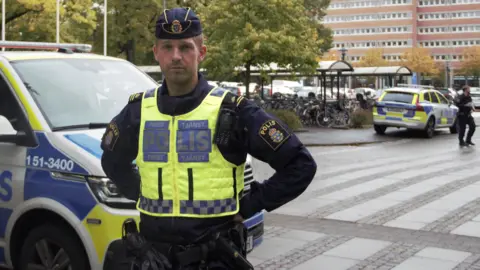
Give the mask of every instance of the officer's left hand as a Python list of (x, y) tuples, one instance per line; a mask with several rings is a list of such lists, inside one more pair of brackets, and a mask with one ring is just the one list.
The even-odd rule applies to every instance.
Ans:
[(233, 219), (235, 221), (233, 222), (241, 223), (245, 220), (244, 219), (240, 214), (236, 214)]
[(154, 249), (152, 249), (146, 252), (143, 262), (141, 265), (141, 270), (163, 270), (172, 269), (172, 266), (168, 259), (165, 256)]

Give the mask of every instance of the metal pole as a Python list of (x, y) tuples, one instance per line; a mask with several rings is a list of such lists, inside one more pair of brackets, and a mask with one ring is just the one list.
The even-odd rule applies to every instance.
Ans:
[[(451, 62), (453, 58), (452, 55), (455, 49), (454, 48), (452, 43), (452, 39), (447, 41), (449, 49), (448, 50), (449, 52), (447, 56), (448, 57), (447, 64), (447, 83), (446, 88), (451, 88), (453, 84), (453, 78), (451, 78), (453, 71), (450, 66), (450, 62)], [(448, 21), (448, 32), (451, 32), (452, 28), (453, 18), (451, 11), (448, 15), (449, 20)], [(448, 6), (450, 5), (452, 1), (445, 1), (445, 5)]]
[(104, 0), (104, 54), (106, 57), (107, 53), (107, 0)]
[[(57, 0), (56, 3), (56, 43), (60, 43), (60, 0)], [(3, 0), (2, 2), (4, 2)]]
[[(2, 0), (2, 31), (1, 35), (2, 41), (5, 41), (5, 37), (6, 29), (5, 24), (6, 19), (6, 15), (5, 4), (6, 0)], [(5, 51), (5, 47), (2, 47), (2, 51)]]

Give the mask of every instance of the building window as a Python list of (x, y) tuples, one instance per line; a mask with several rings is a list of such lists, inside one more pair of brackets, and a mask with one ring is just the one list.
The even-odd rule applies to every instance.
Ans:
[(363, 35), (375, 33), (386, 33), (390, 32), (399, 33), (411, 33), (411, 27), (407, 26), (402, 26), (404, 27), (390, 27), (378, 28), (374, 27), (366, 28), (352, 28), (338, 29), (334, 29), (333, 32), (335, 36), (350, 35)]
[(441, 40), (425, 41), (419, 42), (419, 45), (425, 47), (436, 47), (440, 48), (457, 47), (464, 47), (475, 46), (480, 45), (480, 39), (472, 39), (470, 40)]
[(323, 22), (326, 23), (346, 22), (355, 21), (375, 21), (380, 19), (381, 20), (391, 20), (406, 19), (411, 18), (411, 13), (401, 12), (393, 12), (395, 13), (372, 14), (350, 15), (338, 15), (332, 16), (328, 15), (323, 18)]
[(343, 42), (334, 43), (334, 47), (337, 48), (345, 47), (346, 48), (362, 48), (383, 47), (389, 47), (393, 48), (398, 47), (407, 47), (411, 46), (411, 42), (407, 40), (392, 40), (388, 41), (380, 41), (376, 42), (366, 41), (359, 41), (348, 43), (341, 43)]
[(453, 5), (459, 5), (472, 4), (476, 4), (480, 3), (480, 0), (421, 0), (418, 2), (418, 6), (422, 7), (423, 6), (434, 6)]
[(459, 12), (444, 12), (426, 13), (422, 13), (418, 14), (418, 19), (421, 20), (437, 20), (455, 18), (463, 19), (466, 18), (480, 18), (480, 11), (461, 11)]

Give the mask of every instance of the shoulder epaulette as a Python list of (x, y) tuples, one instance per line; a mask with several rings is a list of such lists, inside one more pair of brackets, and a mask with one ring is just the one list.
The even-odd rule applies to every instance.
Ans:
[(225, 96), (222, 103), (223, 106), (233, 109), (238, 108), (244, 107), (243, 106), (246, 101), (246, 100), (243, 96), (239, 96), (233, 93), (229, 92), (225, 95)]
[(139, 92), (141, 93), (132, 94), (129, 98), (128, 104), (129, 103), (133, 103), (139, 101), (141, 101), (143, 96), (143, 92)]
[(238, 97), (238, 96), (233, 93), (229, 92), (227, 92), (224, 97), (223, 101), (221, 102), (224, 104), (234, 104), (236, 101)]

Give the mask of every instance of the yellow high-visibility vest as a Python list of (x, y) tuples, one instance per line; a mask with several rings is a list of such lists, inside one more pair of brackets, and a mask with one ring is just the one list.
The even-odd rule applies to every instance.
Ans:
[(141, 177), (141, 193), (136, 208), (143, 213), (154, 216), (171, 216), (205, 218), (233, 215), (239, 212), (239, 196), (244, 187), (244, 163), (238, 166), (229, 162), (224, 158), (216, 145), (212, 143), (222, 102), (228, 90), (220, 88), (214, 88), (197, 108), (183, 115), (173, 116), (163, 114), (159, 112), (157, 105), (158, 88), (144, 93), (141, 105), (141, 120), (138, 153), (136, 161)]

